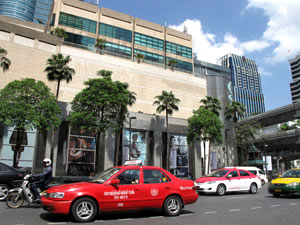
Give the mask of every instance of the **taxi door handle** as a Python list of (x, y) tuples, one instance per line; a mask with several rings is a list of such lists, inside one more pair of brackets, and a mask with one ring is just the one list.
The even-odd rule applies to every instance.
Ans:
[(134, 189), (134, 191), (139, 191), (141, 189)]
[(165, 187), (165, 189), (170, 189), (170, 187)]

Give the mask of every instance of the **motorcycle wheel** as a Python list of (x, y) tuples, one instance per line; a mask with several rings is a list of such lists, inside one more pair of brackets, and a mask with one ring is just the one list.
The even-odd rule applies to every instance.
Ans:
[(22, 192), (20, 195), (18, 191), (12, 191), (14, 192), (9, 192), (7, 197), (6, 199), (6, 203), (9, 208), (18, 208), (22, 206), (24, 202), (24, 196)]

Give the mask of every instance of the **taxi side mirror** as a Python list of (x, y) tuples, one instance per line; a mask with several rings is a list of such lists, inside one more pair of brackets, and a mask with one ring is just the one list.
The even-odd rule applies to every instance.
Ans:
[(113, 185), (115, 185), (120, 184), (120, 180), (118, 179), (115, 179), (111, 180), (110, 184)]
[(232, 178), (232, 175), (230, 174), (226, 177), (228, 178)]
[(282, 176), (279, 174), (278, 177), (279, 178)]

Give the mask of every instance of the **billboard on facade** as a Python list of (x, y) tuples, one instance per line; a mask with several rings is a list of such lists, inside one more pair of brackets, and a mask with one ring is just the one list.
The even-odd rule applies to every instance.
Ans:
[(72, 176), (93, 176), (95, 171), (95, 154), (96, 146), (94, 134), (84, 129), (76, 129), (72, 128), (70, 132), (69, 138), (68, 151), (68, 164), (67, 175)]
[(169, 147), (170, 152), (169, 161), (170, 169), (171, 173), (178, 177), (188, 177), (189, 173), (189, 161), (188, 152), (187, 139), (185, 135), (170, 134), (170, 149)]
[(123, 151), (123, 155), (122, 164), (129, 160), (137, 160), (135, 159), (141, 160), (142, 164), (142, 165), (146, 165), (146, 152), (147, 154), (146, 147), (146, 132), (144, 131), (133, 131), (125, 130), (124, 134)]

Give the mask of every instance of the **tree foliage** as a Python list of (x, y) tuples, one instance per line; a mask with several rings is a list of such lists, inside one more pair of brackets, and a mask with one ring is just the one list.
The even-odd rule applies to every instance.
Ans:
[[(217, 115), (209, 110), (204, 108), (200, 108), (192, 113), (194, 113), (193, 117), (188, 118), (188, 128), (187, 139), (188, 143), (192, 143), (192, 144), (196, 141), (202, 141), (204, 144), (204, 153), (206, 153), (205, 144), (207, 141), (212, 142), (221, 143), (222, 141), (222, 131), (223, 125)], [(206, 157), (207, 156), (204, 156), (204, 160)], [(205, 159), (204, 161), (204, 165), (205, 163)]]
[(57, 84), (56, 101), (58, 98), (60, 86), (60, 82), (63, 81), (69, 82), (72, 80), (72, 76), (75, 74), (75, 70), (67, 65), (71, 62), (71, 60), (70, 56), (68, 56), (64, 57), (61, 53), (59, 53), (55, 55), (50, 56), (52, 57), (47, 60), (47, 66), (44, 71), (47, 73), (47, 79), (50, 81), (57, 81)]
[(120, 125), (123, 124), (128, 112), (127, 106), (133, 104), (135, 100), (135, 94), (127, 89), (129, 84), (117, 81), (113, 82), (110, 76), (104, 76), (103, 78), (91, 79), (84, 83), (87, 87), (77, 94), (72, 102), (72, 112), (69, 119), (73, 125), (78, 126), (83, 129), (89, 130), (95, 134), (97, 154), (98, 154), (98, 146), (100, 135), (105, 132), (109, 128), (113, 128), (116, 130), (120, 129)]
[[(6, 85), (7, 86), (0, 91), (0, 122), (16, 129), (18, 133), (18, 137), (22, 137), (24, 132), (27, 130), (31, 130), (35, 129), (46, 130), (54, 129), (59, 127), (61, 121), (59, 117), (61, 111), (56, 102), (54, 95), (51, 93), (49, 88), (41, 81), (36, 81), (33, 79), (26, 78), (21, 80), (16, 80)], [(16, 144), (16, 149), (14, 153), (14, 167), (16, 164), (16, 153), (19, 149), (21, 145), (21, 138)]]
[(258, 130), (260, 129), (260, 125), (257, 122), (253, 121), (255, 122), (250, 122), (244, 123), (237, 127), (237, 142), (241, 149), (243, 154), (242, 155), (242, 160), (245, 160), (248, 165), (248, 149), (249, 145), (255, 138), (255, 134), (257, 134)]
[(240, 117), (241, 118), (243, 116), (246, 110), (245, 106), (239, 102), (235, 101), (230, 102), (227, 106), (226, 105), (224, 116), (225, 114), (225, 119), (230, 120), (234, 123), (234, 157), (235, 163), (237, 166), (238, 162), (237, 143), (236, 125)]
[(67, 37), (68, 39), (68, 36), (66, 32), (63, 28), (55, 27), (52, 32), (52, 34), (60, 38), (66, 39)]
[(173, 59), (172, 59), (168, 61), (168, 66), (172, 69), (170, 70), (174, 71), (174, 68), (177, 63), (177, 61)]
[(96, 42), (95, 46), (97, 51), (99, 51), (99, 54), (103, 53), (101, 52), (106, 46), (106, 40), (104, 39), (97, 39)]
[(180, 103), (180, 99), (177, 99), (173, 93), (172, 91), (168, 92), (164, 90), (163, 90), (161, 95), (155, 97), (156, 100), (153, 103), (153, 105), (157, 105), (156, 112), (160, 113), (165, 112), (166, 117), (167, 137), (167, 158), (166, 169), (169, 170), (169, 128), (168, 121), (169, 115), (172, 115), (174, 111), (178, 111), (179, 109), (178, 104)]
[(218, 98), (215, 98), (211, 96), (206, 96), (205, 99), (201, 99), (200, 102), (200, 103), (204, 104), (199, 108), (204, 108), (209, 110), (210, 111), (211, 111), (218, 116), (219, 116), (219, 110), (221, 110), (221, 104)]
[(6, 72), (9, 68), (11, 64), (11, 61), (6, 57), (7, 53), (7, 52), (4, 48), (0, 47), (0, 67), (2, 68), (3, 72)]

